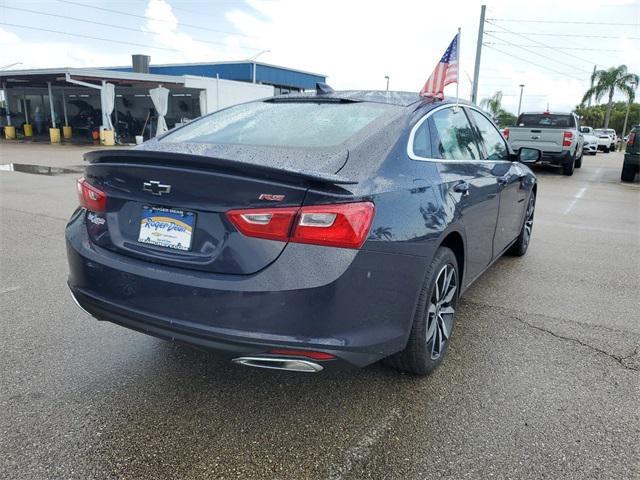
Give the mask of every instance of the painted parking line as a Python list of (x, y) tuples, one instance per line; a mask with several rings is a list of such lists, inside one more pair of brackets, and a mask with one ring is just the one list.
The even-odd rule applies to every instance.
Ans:
[(328, 478), (330, 480), (341, 480), (358, 465), (364, 464), (369, 457), (374, 446), (390, 431), (394, 424), (401, 416), (401, 412), (399, 408), (395, 407), (390, 411), (388, 415), (372, 426), (355, 445), (346, 450), (345, 458), (343, 464), (339, 466), (333, 466), (332, 470)]
[(10, 293), (21, 289), (23, 287), (17, 286), (13, 286), (15, 287), (9, 287), (2, 289), (0, 289), (0, 294)]
[(620, 229), (609, 227), (601, 227), (589, 225), (545, 220), (538, 220), (536, 220), (536, 225), (543, 225), (552, 226), (555, 228), (562, 228), (583, 230), (596, 232), (600, 232), (608, 234), (631, 235), (638, 235), (638, 230)]
[(588, 187), (582, 187), (573, 197), (573, 198), (565, 210), (564, 210), (563, 214), (566, 215), (571, 212), (571, 211), (575, 206), (579, 199), (582, 198)]
[[(564, 211), (562, 215), (566, 215), (571, 212), (579, 200), (583, 197), (585, 193), (588, 189), (588, 185), (580, 189), (573, 197), (571, 201)], [(597, 168), (593, 173), (587, 180), (587, 182), (594, 182), (599, 179), (602, 168)]]

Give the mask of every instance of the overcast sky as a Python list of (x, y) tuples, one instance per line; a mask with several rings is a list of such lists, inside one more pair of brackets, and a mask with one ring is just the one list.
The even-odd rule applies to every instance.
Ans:
[[(481, 2), (457, 0), (443, 2), (396, 0), (392, 1), (318, 0), (29, 0), (21, 2), (0, 0), (0, 68), (14, 62), (23, 62), (17, 68), (114, 66), (129, 65), (132, 52), (150, 54), (152, 64), (246, 59), (264, 49), (271, 51), (260, 56), (261, 61), (325, 74), (335, 89), (384, 89), (386, 75), (391, 76), (391, 89), (418, 91), (460, 26), (462, 28), (460, 93), (468, 99), (475, 53)], [(479, 89), (481, 98), (499, 90), (503, 90), (506, 109), (516, 112), (520, 84), (525, 83), (523, 110), (545, 109), (548, 101), (551, 110), (570, 110), (578, 103), (589, 84), (589, 77), (594, 64), (601, 68), (625, 63), (631, 72), (640, 73), (640, 0), (554, 0), (516, 1), (498, 0), (489, 2), (487, 17), (495, 23), (486, 27), (490, 34), (484, 40), (494, 44), (483, 50)], [(538, 23), (534, 20), (602, 22), (598, 25)], [(110, 43), (88, 38), (63, 35), (53, 31), (120, 41), (125, 43)], [(80, 19), (81, 21), (24, 11), (15, 8)], [(7, 24), (35, 27), (51, 31), (30, 30)], [(455, 86), (448, 86), (446, 94), (454, 94)], [(582, 35), (558, 37), (543, 34)]]

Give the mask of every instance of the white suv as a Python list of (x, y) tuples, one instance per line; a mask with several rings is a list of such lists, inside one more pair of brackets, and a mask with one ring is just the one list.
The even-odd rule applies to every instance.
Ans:
[(599, 150), (603, 150), (606, 154), (610, 151), (615, 150), (617, 143), (617, 135), (614, 129), (596, 129), (595, 134), (599, 137), (598, 148)]

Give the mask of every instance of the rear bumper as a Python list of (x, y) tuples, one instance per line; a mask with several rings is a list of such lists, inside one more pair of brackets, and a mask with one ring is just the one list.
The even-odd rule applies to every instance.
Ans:
[(231, 358), (241, 355), (257, 355), (276, 347), (317, 350), (333, 354), (341, 361), (361, 367), (401, 350), (407, 342), (416, 301), (427, 259), (404, 255), (336, 249), (298, 244), (288, 244), (278, 261), (255, 275), (222, 275), (151, 264), (102, 249), (89, 242), (82, 218), (78, 216), (67, 225), (66, 238), (70, 272), (68, 284), (78, 304), (97, 319), (109, 321), (147, 334), (219, 351)]
[(543, 151), (541, 160), (537, 163), (541, 164), (561, 166), (571, 162), (573, 158), (570, 151), (554, 152)]

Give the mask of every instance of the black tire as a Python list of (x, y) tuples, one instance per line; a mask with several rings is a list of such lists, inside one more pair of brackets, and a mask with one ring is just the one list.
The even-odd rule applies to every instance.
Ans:
[(507, 252), (507, 254), (514, 256), (522, 256), (526, 254), (529, 245), (532, 232), (535, 210), (535, 203), (536, 197), (534, 193), (532, 192), (529, 199), (520, 233), (515, 243), (511, 246)]
[(631, 182), (634, 181), (638, 168), (636, 166), (627, 164), (625, 163), (623, 166), (621, 174), (621, 181), (627, 182)]
[(604, 147), (603, 151), (605, 152), (603, 153), (609, 153), (610, 150), (609, 147)]
[[(430, 266), (427, 270), (424, 283), (420, 292), (409, 338), (405, 349), (385, 359), (384, 364), (401, 371), (417, 375), (426, 375), (432, 372), (442, 361), (448, 348), (455, 321), (455, 310), (457, 305), (460, 285), (459, 267), (453, 251), (446, 247), (440, 247), (437, 251)], [(440, 290), (444, 290), (444, 294), (439, 294)], [(436, 282), (439, 287), (436, 291)]]
[(570, 157), (570, 159), (567, 163), (563, 164), (563, 169), (562, 171), (563, 175), (568, 176), (572, 176), (574, 172), (575, 167), (575, 163), (576, 161), (574, 157)]

